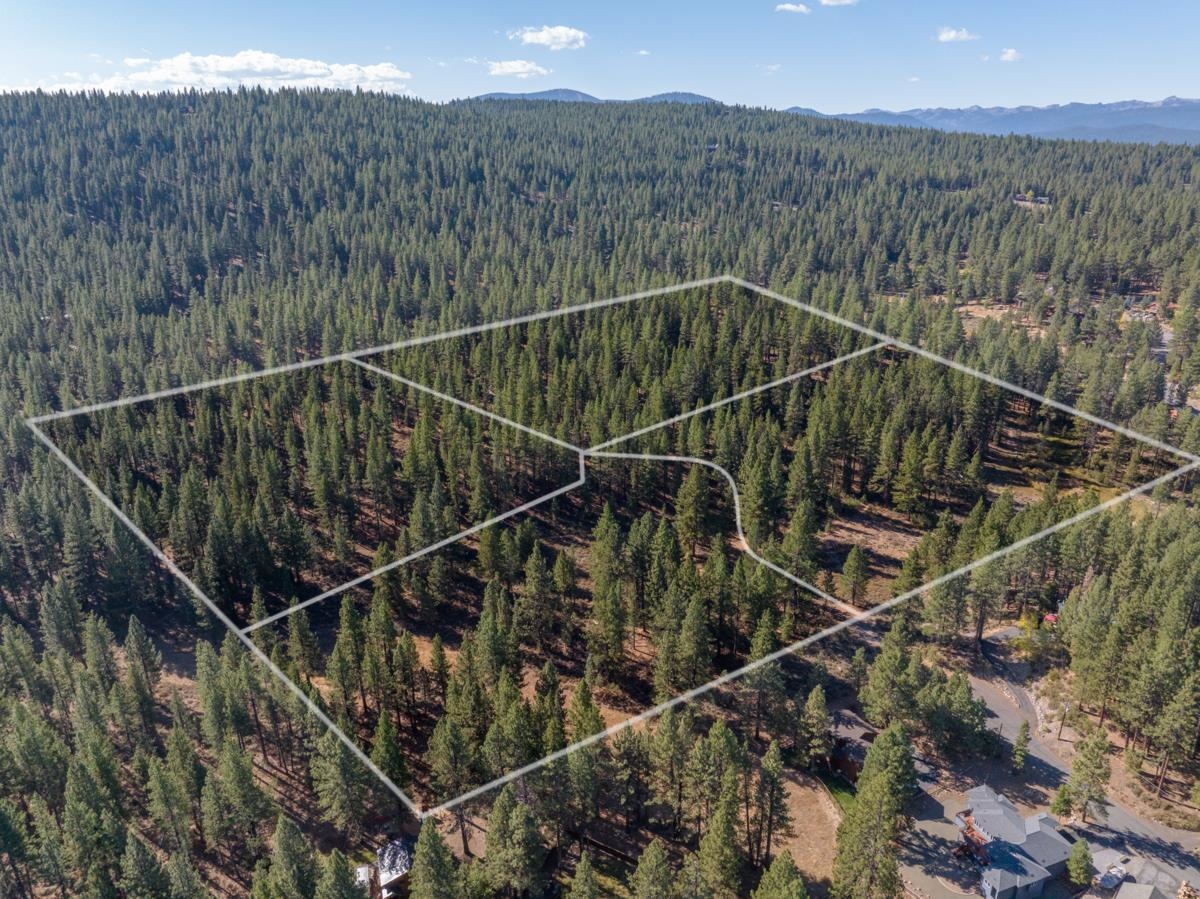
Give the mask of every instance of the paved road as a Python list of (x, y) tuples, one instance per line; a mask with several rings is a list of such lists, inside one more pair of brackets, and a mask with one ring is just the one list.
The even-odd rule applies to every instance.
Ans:
[[(1106, 821), (1076, 827), (1092, 845), (1113, 848), (1151, 860), (1178, 879), (1185, 879), (1194, 885), (1200, 883), (1200, 873), (1194, 853), (1200, 844), (1200, 835), (1166, 826), (1140, 817), (1121, 804), (1109, 802)], [(997, 669), (997, 678), (989, 681), (972, 676), (972, 687), (983, 700), (1010, 740), (1024, 720), (1029, 722), (1031, 730), (1030, 759), (1027, 769), (1031, 780), (1053, 789), (1066, 778), (1070, 766), (1054, 751), (1054, 737), (1043, 739), (1037, 732), (1037, 717), (1032, 700), (1024, 688), (1012, 680), (998, 654), (998, 643), (1013, 636), (1015, 628), (992, 635), (984, 644), (984, 655)], [(1008, 686), (1007, 695), (996, 683)]]

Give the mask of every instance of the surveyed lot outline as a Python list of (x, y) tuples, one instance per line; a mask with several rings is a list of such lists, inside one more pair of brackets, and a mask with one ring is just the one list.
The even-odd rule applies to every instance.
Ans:
[[(569, 755), (693, 700), (824, 639), (877, 616), (913, 598), (1133, 498), (1200, 468), (1199, 456), (920, 347), (735, 276), (721, 275), (523, 315), (332, 355), (31, 417), (24, 421), (41, 443), (223, 624), (237, 636), (251, 654), (275, 676), (419, 819), (441, 814)], [(716, 470), (732, 489), (736, 531), (745, 552), (759, 563), (806, 590), (846, 617), (831, 626), (658, 704), (542, 758), (425, 810), (373, 763), (364, 751), (254, 642), (251, 633), (298, 610), (342, 592), (584, 485), (588, 458), (622, 459), (703, 465)], [(42, 430), (47, 422), (338, 362), (347, 362), (578, 454), (579, 477), (571, 483), (273, 615), (240, 627)], [(746, 541), (742, 527), (740, 498), (734, 477), (717, 463), (698, 457), (619, 452), (613, 448), (626, 441), (773, 388), (778, 387), (891, 345), (1182, 459), (1181, 466), (864, 611), (853, 607), (758, 555)], [(737, 286), (767, 300), (784, 304), (875, 340), (866, 347), (588, 447), (578, 446), (367, 362), (368, 357), (387, 352), (573, 314), (721, 284)]]

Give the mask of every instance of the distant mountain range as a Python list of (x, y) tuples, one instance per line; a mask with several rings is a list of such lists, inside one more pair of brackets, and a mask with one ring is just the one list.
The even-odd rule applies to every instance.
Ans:
[[(968, 132), (997, 135), (1020, 134), (1051, 138), (1182, 143), (1200, 143), (1200, 100), (1170, 97), (1158, 102), (1130, 101), (1091, 104), (1075, 103), (1043, 107), (1023, 106), (1019, 107), (919, 108), (897, 112), (875, 109), (830, 117), (876, 124), (931, 128), (955, 132)], [(823, 115), (808, 108), (793, 107), (787, 111), (807, 115)]]
[[(1080, 103), (1046, 106), (942, 108), (917, 108), (899, 111), (871, 109), (856, 113), (826, 114), (807, 107), (795, 106), (785, 110), (795, 114), (893, 126), (902, 126), (993, 135), (1017, 134), (1051, 138), (1136, 142), (1200, 144), (1200, 100), (1170, 97), (1157, 102), (1129, 101), (1090, 104)], [(670, 92), (632, 100), (604, 100), (579, 91), (556, 89), (529, 93), (489, 93), (475, 99), (498, 100), (531, 100), (600, 103), (626, 102), (641, 103), (669, 102), (691, 104), (713, 104), (721, 102), (695, 93)]]

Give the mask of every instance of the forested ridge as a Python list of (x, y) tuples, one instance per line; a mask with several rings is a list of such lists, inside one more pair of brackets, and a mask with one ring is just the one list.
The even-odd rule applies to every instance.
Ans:
[[(229, 636), (218, 631), (27, 431), (24, 416), (723, 272), (745, 277), (1198, 452), (1197, 416), (1163, 402), (1200, 381), (1199, 155), (1194, 149), (935, 134), (719, 106), (466, 103), (443, 106), (369, 94), (246, 91), (142, 97), (11, 94), (0, 97), (0, 408), (5, 413), (0, 571), (0, 870), (6, 893), (99, 896), (355, 896), (350, 862), (400, 817), (396, 802)], [(731, 689), (731, 699), (662, 717), (650, 728), (573, 755), (542, 777), (467, 806), (445, 832), (421, 828), (414, 895), (536, 895), (556, 873), (573, 872), (572, 896), (627, 882), (631, 895), (798, 896), (804, 889), (780, 842), (793, 827), (779, 794), (786, 771), (812, 768), (829, 750), (824, 690), (848, 682), (881, 735), (847, 818), (832, 889), (840, 899), (889, 895), (888, 829), (863, 824), (901, 818), (904, 761), (913, 737), (944, 753), (988, 743), (961, 676), (943, 674), (936, 655), (993, 619), (1064, 605), (1058, 659), (1083, 707), (1127, 734), (1154, 789), (1190, 790), (1200, 690), (1193, 479), (1152, 509), (1116, 511), (912, 604), (871, 665), (803, 662)], [(611, 464), (594, 493), (555, 503), (539, 520), (485, 532), (478, 542), (260, 636), (264, 647), (399, 781), (442, 798), (599, 728), (621, 682), (626, 639), (679, 643), (647, 664), (637, 699), (668, 695), (819, 626), (824, 613), (726, 545), (729, 496), (706, 475)], [(923, 478), (899, 514), (930, 529), (895, 580), (912, 584), (1069, 514), (1110, 486), (1132, 484), (1162, 461), (1103, 437), (1081, 458), (1095, 434), (893, 359), (853, 386), (859, 419), (842, 421), (820, 397), (850, 388), (833, 376), (673, 433), (674, 446), (738, 453), (739, 480), (765, 500), (756, 540), (800, 564), (824, 521), (868, 501), (895, 504), (899, 472)], [(206, 575), (242, 596), (248, 546), (270, 545), (295, 559), (281, 493), (312, 523), (315, 554), (337, 557), (339, 509), (358, 509), (362, 555), (386, 558), (404, 547), (372, 517), (372, 506), (446, 488), (459, 508), (478, 513), (502, 496), (504, 442), (471, 418), (424, 438), (424, 471), (385, 472), (387, 407), (419, 405), (411, 392), (375, 390), (356, 369), (349, 389), (301, 375), (281, 396), (246, 387), (241, 400), (264, 409), (283, 398), (294, 425), (252, 412), (238, 430), (216, 427), (234, 462), (200, 473), (205, 433), (150, 415), (158, 441), (134, 439), (134, 420), (106, 430), (124, 441), (88, 447), (92, 465), (171, 459), (146, 479), (189, 491), (196, 503), (186, 517), (143, 484), (145, 521), (195, 556), (224, 560)], [(693, 405), (715, 386), (698, 361), (719, 339), (688, 358), (588, 366), (580, 421), (552, 421), (533, 367), (513, 355), (415, 355), (422, 376), (459, 386), (487, 370), (548, 431), (604, 438)], [(948, 451), (965, 461), (1007, 427), (1076, 461), (1064, 482), (1007, 494), (956, 474)], [(441, 640), (420, 615), (441, 594), (478, 600), (474, 618)], [(617, 831), (641, 859), (616, 870), (579, 846)], [(878, 562), (842, 557), (828, 581), (849, 599)], [(473, 819), (487, 831), (482, 858), (460, 866), (449, 851)], [(263, 562), (260, 584), (277, 604), (294, 592), (299, 573)], [(262, 440), (277, 433), (310, 471), (262, 460)], [(780, 332), (751, 317), (738, 328), (753, 348)], [(441, 485), (449, 458), (479, 472), (465, 483)], [(214, 520), (245, 542), (206, 551)], [(663, 331), (607, 333), (626, 352)], [(727, 393), (760, 362), (720, 372)], [(906, 408), (900, 399), (933, 382), (942, 391)], [(1032, 190), (1051, 205), (1024, 209), (1011, 196)], [(792, 338), (771, 358), (808, 362)], [(1151, 316), (1123, 317), (1126, 300), (1154, 304)], [(404, 746), (402, 730), (428, 734), (428, 750)], [(993, 427), (964, 426), (963, 402)], [(569, 383), (568, 352), (548, 374)], [(240, 476), (279, 469), (265, 487)], [(136, 484), (110, 484), (137, 507)], [(819, 332), (814, 346), (851, 349)], [(786, 457), (768, 448), (786, 432)]]

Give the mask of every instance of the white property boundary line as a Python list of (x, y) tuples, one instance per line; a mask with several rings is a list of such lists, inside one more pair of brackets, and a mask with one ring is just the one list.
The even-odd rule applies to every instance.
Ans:
[[(222, 623), (330, 729), (418, 818), (439, 814), (563, 757), (649, 719), (831, 635), (876, 616), (909, 599), (1100, 512), (1199, 468), (1200, 457), (1102, 418), (1084, 412), (925, 349), (735, 276), (721, 275), (515, 317), (509, 319), (445, 331), (368, 348), (210, 380), (33, 417), (24, 421), (38, 438)], [(799, 373), (702, 407), (585, 450), (358, 360), (380, 353), (469, 335), (722, 283), (731, 284), (874, 338), (879, 343), (817, 367), (821, 369), (888, 344), (892, 345), (1188, 460), (1183, 466), (881, 604), (855, 614), (821, 631), (678, 696), (428, 810), (421, 810), (398, 785), (391, 781), (347, 735), (254, 643), (248, 632), (268, 622), (267, 618), (242, 630), (41, 430), (41, 423), (337, 362), (352, 362), (491, 418), (512, 425), (552, 443), (579, 451), (581, 477), (575, 483), (340, 587), (337, 592), (515, 514), (583, 484), (586, 455), (623, 457), (627, 454), (604, 454), (601, 449), (803, 376)], [(736, 484), (728, 472), (708, 460), (667, 457), (671, 461), (693, 461), (717, 469), (732, 485), (740, 537), (740, 502)], [(745, 544), (757, 561), (821, 596), (832, 598), (758, 556)]]
[(1174, 446), (1095, 415), (1090, 414), (1064, 403), (1049, 398), (1030, 390), (908, 342), (893, 338), (881, 332), (740, 278), (726, 275), (727, 281), (763, 296), (794, 307), (850, 329), (949, 367), (961, 373), (972, 376), (1060, 411), (1085, 420), (1192, 462), (1200, 462), (1200, 457)]
[(613, 297), (531, 313), (500, 321), (459, 328), (361, 349), (248, 372), (243, 372), (182, 386), (168, 388), (110, 401), (95, 403), (26, 419), (27, 424), (35, 424), (152, 400), (162, 399), (197, 391), (338, 362), (350, 362), (384, 352), (456, 338), (590, 310), (604, 308), (662, 295), (724, 283), (738, 283), (727, 276), (713, 276), (666, 287), (654, 288)]
[(588, 747), (653, 718), (672, 708), (691, 701), (715, 689), (830, 636), (867, 621), (892, 608), (940, 585), (969, 573), (1004, 556), (1113, 507), (1137, 495), (1149, 492), (1175, 478), (1200, 467), (1199, 459), (1061, 521), (920, 586), (826, 628), (733, 671), (728, 672), (704, 684), (689, 690), (529, 764), (517, 769), (424, 812), (423, 817), (438, 815), (541, 768), (571, 753)]
[(589, 458), (601, 458), (695, 464), (716, 470), (727, 481), (732, 491), (736, 532), (747, 554), (758, 563), (825, 600), (847, 616), (857, 615), (861, 610), (849, 604), (778, 566), (757, 553), (750, 545), (743, 528), (740, 497), (736, 481), (730, 472), (719, 464), (700, 457), (665, 454), (648, 454), (613, 452), (598, 450), (587, 450), (585, 456)]
[[(596, 450), (652, 431), (808, 376), (888, 345), (877, 343), (869, 346), (705, 405), (588, 449), (574, 445), (462, 400), (361, 360), (352, 360), (353, 364), (500, 423), (575, 452), (579, 455), (579, 478), (567, 485), (391, 562), (317, 595), (243, 627), (244, 634), (280, 620), (295, 612), (342, 593), (389, 571), (457, 542), (486, 528), (520, 514), (583, 485), (586, 481), (585, 455), (601, 455)], [(813, 593), (836, 603), (836, 599), (812, 585), (797, 581)], [(735, 503), (738, 491), (734, 485)]]
[(234, 633), (254, 656), (287, 686), (317, 719), (336, 734), (358, 759), (418, 817), (422, 814), (420, 808), (380, 769), (370, 759), (313, 701), (304, 690), (284, 673), (261, 648), (228, 617), (187, 574), (166, 555), (41, 429), (38, 423), (27, 421), (28, 425), (37, 437), (99, 500), (164, 566), (182, 582), (195, 597), (199, 599), (218, 620)]
[(571, 483), (427, 546), (330, 589), (323, 593), (292, 605), (278, 612), (253, 622), (240, 630), (240, 634), (247, 634), (287, 617), (293, 613), (356, 587), (385, 573), (466, 538), (485, 529), (538, 506), (583, 485), (586, 480), (584, 457), (581, 452), (578, 457), (579, 463), (579, 477)]

